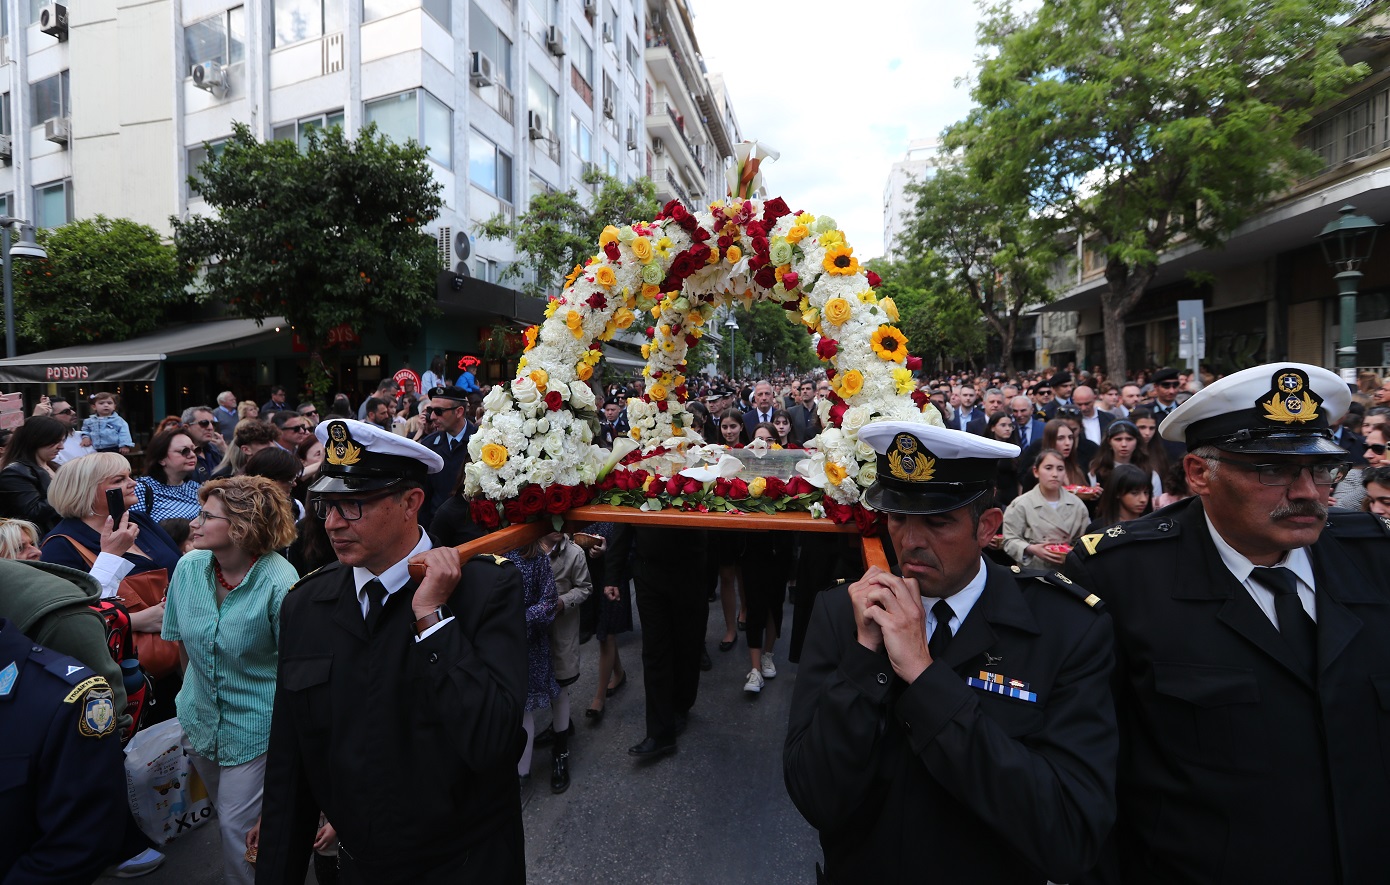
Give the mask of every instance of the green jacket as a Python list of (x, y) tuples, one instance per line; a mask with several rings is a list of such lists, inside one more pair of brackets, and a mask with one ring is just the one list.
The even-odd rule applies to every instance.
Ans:
[(127, 700), (120, 666), (113, 660), (106, 642), (106, 629), (101, 617), (90, 606), (100, 601), (100, 585), (86, 572), (54, 564), (0, 559), (0, 616), (12, 622), (35, 643), (76, 659), (106, 679), (113, 692), (121, 732), (127, 735), (132, 722), (125, 711)]

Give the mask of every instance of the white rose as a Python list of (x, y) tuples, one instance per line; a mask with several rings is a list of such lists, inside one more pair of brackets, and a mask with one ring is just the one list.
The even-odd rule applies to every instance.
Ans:
[(876, 457), (876, 452), (870, 445), (861, 440), (856, 443), (855, 448), (855, 452), (860, 460), (866, 460), (873, 464)]
[(543, 485), (549, 485), (555, 483), (557, 470), (556, 462), (548, 459), (538, 459), (531, 464), (531, 478), (533, 482)]
[(539, 423), (534, 419), (526, 419), (521, 426), (521, 434), (525, 437), (529, 438), (535, 435)]
[(817, 411), (820, 423), (824, 427), (830, 427), (830, 415), (832, 404), (829, 398), (825, 398), (817, 400)]
[(845, 434), (857, 435), (858, 431), (868, 422), (871, 413), (870, 409), (864, 406), (855, 406), (846, 410), (842, 418), (841, 428)]
[(583, 410), (596, 409), (596, 400), (592, 389), (587, 383), (580, 381), (574, 381), (569, 384), (568, 396), (571, 407)]
[(864, 464), (861, 468), (857, 476), (857, 481), (860, 486), (866, 488), (872, 484), (876, 479), (877, 466), (875, 461)]
[(839, 444), (842, 440), (843, 435), (840, 429), (833, 427), (827, 427), (820, 435), (821, 444), (823, 448), (830, 448)]
[(535, 422), (535, 430), (539, 433), (544, 434), (549, 432), (551, 423), (548, 417), (542, 417)]
[(507, 393), (504, 385), (495, 385), (483, 400), (483, 405), (488, 412), (497, 412), (504, 411), (510, 408), (510, 398)]
[(525, 405), (532, 405), (540, 399), (540, 394), (535, 382), (528, 377), (517, 378), (512, 383), (512, 395), (518, 404)]

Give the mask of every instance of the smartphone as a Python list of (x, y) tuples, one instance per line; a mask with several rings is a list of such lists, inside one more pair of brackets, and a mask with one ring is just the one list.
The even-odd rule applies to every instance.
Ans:
[(105, 495), (109, 513), (113, 521), (113, 528), (118, 527), (125, 510), (124, 494), (122, 488), (110, 488), (105, 491)]

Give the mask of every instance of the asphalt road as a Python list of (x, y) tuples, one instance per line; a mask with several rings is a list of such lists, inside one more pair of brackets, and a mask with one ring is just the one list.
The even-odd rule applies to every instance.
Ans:
[[(750, 663), (742, 644), (723, 654), (716, 648), (724, 630), (718, 602), (713, 602), (706, 642), (715, 668), (702, 675), (699, 697), (676, 754), (648, 764), (633, 760), (625, 751), (644, 737), (640, 630), (620, 637), (620, 653), (631, 682), (608, 701), (607, 714), (599, 726), (590, 726), (582, 714), (595, 690), (597, 647), (593, 641), (581, 646), (581, 679), (570, 688), (578, 735), (571, 745), (571, 788), (557, 796), (549, 792), (549, 749), (537, 749), (533, 764), (534, 797), (524, 810), (529, 883), (750, 883), (776, 885), (814, 881), (814, 863), (821, 857), (816, 835), (791, 804), (781, 780), (781, 749), (797, 667), (776, 654), (779, 675), (757, 695), (745, 695), (741, 688)], [(219, 836), (211, 823), (165, 847), (169, 859), (161, 869), (138, 880), (149, 885), (209, 885), (220, 882)], [(789, 634), (792, 613), (788, 603), (784, 623)], [(550, 721), (542, 710), (539, 727)]]

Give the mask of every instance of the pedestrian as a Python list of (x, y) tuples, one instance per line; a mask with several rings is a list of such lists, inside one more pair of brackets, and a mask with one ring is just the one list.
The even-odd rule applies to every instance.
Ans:
[(237, 425), (232, 442), (227, 448), (222, 462), (213, 473), (213, 478), (224, 478), (243, 474), (245, 465), (249, 458), (263, 449), (279, 445), (280, 439), (280, 431), (272, 422), (251, 418), (240, 421)]
[(422, 438), (421, 444), (438, 454), (444, 462), (444, 468), (430, 477), (428, 485), (429, 497), (421, 513), (424, 525), (429, 525), (434, 513), (452, 494), (460, 478), (465, 464), (469, 461), (468, 442), (476, 427), (467, 419), (468, 405), (467, 393), (456, 387), (435, 387), (428, 391), (429, 401), (425, 411), (433, 420), (436, 431)]
[(547, 730), (551, 737), (543, 741), (538, 737), (536, 746), (552, 745), (551, 789), (553, 793), (564, 793), (569, 787), (569, 741), (574, 735), (569, 687), (578, 681), (580, 673), (580, 612), (592, 589), (585, 551), (563, 533), (554, 532), (539, 540), (541, 550), (549, 556), (557, 594), (557, 610), (551, 625), (549, 638), (553, 670), (559, 691), (552, 706), (552, 722)]
[(913, 422), (879, 421), (862, 427), (858, 437), (877, 452), (877, 479), (865, 492), (865, 503), (887, 516), (887, 532), (900, 565), (894, 573), (871, 567), (859, 581), (821, 593), (801, 655), (783, 758), (785, 781), (794, 804), (819, 833), (826, 863), (821, 882), (1045, 883), (1077, 881), (1097, 860), (1114, 815), (1114, 766), (1119, 749), (1109, 683), (1113, 643), (1110, 622), (1081, 589), (1055, 574), (1004, 567), (981, 557), (1004, 517), (990, 499), (997, 458), (1017, 455), (1018, 447), (963, 432)]
[(1124, 752), (1118, 774), (1119, 812), (1109, 862), (1125, 883), (1383, 883), (1389, 868), (1380, 844), (1384, 821), (1390, 820), (1390, 768), (1386, 764), (1387, 657), (1390, 635), (1390, 527), (1369, 514), (1331, 510), (1325, 504), (1331, 488), (1344, 473), (1346, 452), (1332, 442), (1330, 424), (1341, 418), (1351, 398), (1346, 384), (1330, 370), (1297, 363), (1276, 363), (1242, 370), (1211, 383), (1169, 414), (1159, 427), (1163, 438), (1186, 449), (1182, 461), (1193, 497), (1123, 527), (1123, 532), (1086, 536), (1067, 563), (1066, 574), (1104, 599), (1115, 625), (1118, 668), (1114, 681)]
[(199, 482), (208, 481), (224, 457), (224, 442), (216, 427), (216, 420), (213, 412), (208, 406), (195, 406), (184, 410), (181, 416), (182, 428), (192, 441), (197, 452), (198, 465), (193, 478)]
[(522, 723), (526, 740), (516, 767), (523, 808), (534, 794), (530, 783), (530, 772), (536, 732), (535, 711), (548, 708), (561, 691), (555, 679), (550, 644), (550, 628), (558, 608), (558, 594), (550, 559), (539, 541), (508, 552), (505, 556), (515, 564), (523, 576), (523, 604), (526, 622), (527, 650), (527, 695)]
[(95, 413), (84, 420), (82, 426), (82, 434), (96, 452), (117, 452), (123, 455), (128, 454), (133, 450), (134, 445), (128, 424), (123, 417), (116, 413), (117, 401), (115, 394), (109, 392), (101, 391), (92, 395), (91, 403)]
[[(603, 586), (603, 593), (598, 605), (594, 636), (599, 645), (598, 672), (594, 697), (584, 714), (592, 726), (600, 724), (605, 714), (607, 700), (626, 684), (627, 676), (617, 643), (618, 635), (633, 631), (633, 622), (629, 580), (624, 578), (607, 579), (607, 552), (610, 537), (616, 534), (616, 525), (612, 523), (601, 523), (584, 527), (588, 537), (593, 539), (587, 552), (591, 565), (592, 578), (595, 586)], [(624, 564), (623, 575), (629, 571)]]
[(190, 519), (199, 512), (198, 490), (200, 483), (194, 478), (199, 466), (197, 451), (190, 436), (181, 430), (162, 432), (154, 437), (145, 449), (145, 474), (136, 480), (139, 485), (132, 511), (147, 514), (156, 521), (171, 517)]
[[(485, 555), (461, 565), (453, 548), (435, 548), (417, 523), (427, 476), (442, 469), (442, 458), (419, 444), (366, 423), (334, 418), (315, 428), (327, 454), (311, 498), (339, 560), (300, 582), (281, 608), (280, 661), (267, 765), (257, 872), (259, 885), (302, 884), (320, 810), (338, 831), (343, 881), (380, 883), (523, 882), (526, 868), (515, 763), (526, 737), (521, 726), (526, 697), (526, 633), (520, 572), (507, 561)], [(410, 560), (421, 560), (427, 569), (418, 583), (408, 571)]]
[(1002, 526), (1002, 549), (1021, 566), (1043, 568), (1061, 565), (1070, 546), (1091, 520), (1083, 501), (1064, 487), (1066, 476), (1064, 459), (1055, 449), (1043, 449), (1032, 469), (1036, 484), (1032, 489), (1014, 499), (1005, 511)]
[(260, 413), (264, 413), (268, 416), (273, 413), (279, 411), (289, 410), (291, 408), (286, 401), (287, 397), (286, 390), (283, 385), (274, 385), (271, 389), (270, 397), (268, 401), (260, 407)]
[(60, 517), (48, 501), (48, 489), (56, 473), (52, 463), (68, 432), (67, 426), (60, 420), (48, 417), (30, 417), (14, 432), (0, 462), (0, 516), (31, 521), (45, 533), (58, 522)]
[(241, 418), (238, 414), (238, 402), (233, 392), (228, 389), (218, 394), (217, 401), (218, 405), (214, 412), (218, 432), (222, 435), (225, 444), (230, 444), (234, 433), (235, 426)]
[(1135, 465), (1122, 463), (1113, 465), (1097, 505), (1097, 516), (1085, 529), (1086, 534), (1101, 532), (1121, 523), (1138, 519), (1152, 512), (1153, 487), (1150, 475)]

